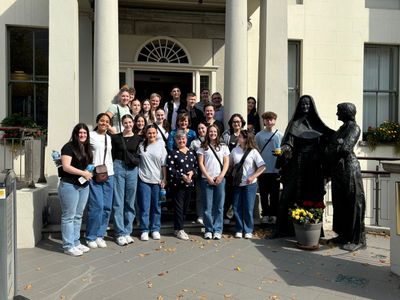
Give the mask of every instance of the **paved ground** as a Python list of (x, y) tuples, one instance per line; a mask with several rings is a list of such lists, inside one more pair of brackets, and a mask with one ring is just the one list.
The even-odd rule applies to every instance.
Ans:
[(400, 299), (400, 278), (390, 273), (389, 237), (368, 234), (368, 248), (353, 253), (349, 253), (339, 249), (321, 245), (319, 250), (310, 252), (297, 249), (293, 240), (287, 239), (267, 240), (263, 238), (256, 238), (252, 240), (236, 239), (226, 234), (221, 241), (207, 241), (199, 233), (191, 235), (192, 239), (186, 242), (178, 240), (171, 235), (163, 235), (161, 241), (142, 242), (135, 238), (135, 243), (121, 248), (109, 239), (107, 249), (96, 249), (78, 258), (71, 257), (62, 253), (60, 239), (49, 239), (41, 241), (36, 248), (18, 250), (18, 294), (30, 299), (149, 299), (157, 300), (178, 299), (252, 299), (321, 299), (325, 300), (334, 299)]

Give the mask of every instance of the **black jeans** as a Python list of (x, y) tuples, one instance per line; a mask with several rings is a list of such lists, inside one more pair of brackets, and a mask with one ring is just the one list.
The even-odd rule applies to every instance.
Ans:
[(279, 174), (275, 173), (262, 173), (258, 179), (259, 189), (261, 200), (262, 212), (262, 216), (277, 216), (278, 212), (279, 197), (280, 183), (279, 178)]
[(173, 197), (175, 205), (174, 225), (174, 229), (177, 230), (182, 230), (183, 228), (187, 209), (191, 200), (192, 195), (193, 191), (193, 187), (190, 187), (180, 186), (173, 189), (172, 188), (173, 193)]

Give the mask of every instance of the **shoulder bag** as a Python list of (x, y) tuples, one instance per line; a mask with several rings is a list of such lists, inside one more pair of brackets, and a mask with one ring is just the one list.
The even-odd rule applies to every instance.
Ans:
[(134, 168), (138, 166), (140, 162), (140, 158), (138, 154), (137, 153), (137, 148), (135, 153), (132, 153), (127, 150), (126, 143), (122, 133), (121, 132), (121, 137), (122, 143), (124, 150), (124, 161), (126, 165), (130, 168)]
[(108, 174), (107, 165), (106, 167), (105, 163), (107, 148), (107, 134), (105, 134), (105, 148), (104, 153), (103, 164), (101, 165), (96, 166), (94, 169), (94, 178), (95, 182), (100, 183), (107, 181), (109, 177)]
[(239, 186), (241, 182), (243, 174), (243, 166), (244, 162), (251, 150), (252, 149), (247, 149), (241, 159), (239, 163), (234, 165), (232, 169), (232, 173), (233, 183), (232, 181), (233, 186)]

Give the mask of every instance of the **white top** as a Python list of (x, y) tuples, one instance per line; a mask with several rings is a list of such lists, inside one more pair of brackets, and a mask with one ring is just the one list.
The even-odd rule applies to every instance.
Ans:
[[(127, 106), (123, 107), (119, 104), (111, 104), (107, 110), (107, 112), (111, 112), (113, 115), (112, 119), (113, 125), (117, 132), (118, 133), (122, 132), (124, 129), (123, 125), (122, 124), (122, 117), (127, 114), (131, 115), (130, 112), (129, 107)], [(117, 107), (119, 108), (121, 123), (119, 127), (119, 122), (118, 111)]]
[[(171, 121), (171, 130), (175, 130), (176, 128), (177, 112), (179, 108), (180, 104), (180, 101), (177, 102), (173, 101), (173, 109)], [(164, 106), (165, 115), (168, 116), (168, 102), (166, 102)]]
[[(197, 151), (198, 156), (199, 155), (203, 155), (204, 157), (204, 164), (205, 168), (210, 176), (211, 177), (213, 178), (219, 176), (222, 170), (221, 171), (221, 166), (212, 150), (209, 147), (206, 151), (204, 148), (200, 147)], [(222, 165), (223, 165), (223, 158), (230, 155), (229, 149), (225, 144), (221, 144), (218, 150), (214, 147), (213, 149), (214, 149)], [(203, 178), (206, 178), (203, 174), (202, 175)]]
[(139, 177), (143, 182), (151, 184), (159, 184), (163, 178), (162, 167), (166, 166), (167, 152), (163, 143), (156, 142), (148, 145), (145, 152), (144, 149), (143, 143), (140, 144), (139, 149), (140, 156), (139, 173)]
[(90, 144), (93, 154), (93, 165), (96, 166), (101, 165), (103, 164), (105, 144), (105, 135), (107, 139), (107, 150), (106, 155), (105, 164), (107, 167), (108, 174), (109, 176), (114, 175), (112, 155), (111, 153), (112, 151), (111, 137), (108, 135), (100, 134), (96, 131), (91, 131), (90, 134)]
[(157, 142), (162, 143), (164, 146), (165, 148), (166, 145), (164, 141), (163, 137), (160, 131), (162, 131), (163, 134), (167, 141), (168, 141), (168, 138), (169, 134), (162, 126), (157, 124), (159, 129), (158, 131), (157, 129)]
[[(240, 186), (245, 186), (247, 178), (254, 174), (258, 168), (265, 165), (265, 163), (263, 159), (259, 153), (257, 149), (252, 149), (247, 156), (243, 164), (243, 174)], [(238, 164), (242, 158), (244, 154), (244, 152), (242, 148), (238, 145), (232, 151), (230, 155), (230, 163), (231, 165)], [(251, 183), (252, 184), (257, 182), (257, 178)]]

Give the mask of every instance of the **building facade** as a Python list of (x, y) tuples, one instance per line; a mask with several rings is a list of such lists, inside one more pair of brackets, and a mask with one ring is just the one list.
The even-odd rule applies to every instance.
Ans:
[[(48, 153), (53, 149), (58, 149), (68, 140), (72, 127), (80, 121), (93, 125), (95, 116), (106, 109), (122, 84), (135, 85), (140, 100), (157, 91), (167, 100), (172, 86), (177, 84), (184, 92), (195, 91), (198, 95), (201, 88), (209, 88), (211, 92), (219, 91), (223, 95), (226, 121), (233, 112), (246, 113), (246, 97), (253, 96), (259, 100), (259, 112), (270, 110), (278, 112), (278, 127), (283, 131), (300, 94), (311, 94), (314, 98), (321, 118), (335, 130), (340, 124), (336, 118), (336, 106), (339, 102), (352, 101), (358, 108), (357, 120), (365, 132), (369, 126), (375, 127), (386, 120), (398, 121), (399, 57), (400, 31), (400, 0), (170, 0), (119, 0), (3, 0), (0, 5), (0, 119), (17, 112), (32, 117), (38, 123), (48, 127)], [(56, 182), (55, 169), (47, 153), (46, 174)]]

